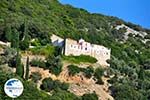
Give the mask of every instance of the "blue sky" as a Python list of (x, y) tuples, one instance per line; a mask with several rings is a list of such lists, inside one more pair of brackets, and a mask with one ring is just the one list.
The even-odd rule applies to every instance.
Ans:
[(106, 15), (115, 16), (120, 18), (126, 21), (128, 21), (137, 24), (141, 25), (142, 27), (149, 28), (150, 30), (150, 0), (58, 0), (63, 4), (69, 4), (75, 7), (82, 8), (83, 8), (90, 12), (95, 13), (100, 13)]

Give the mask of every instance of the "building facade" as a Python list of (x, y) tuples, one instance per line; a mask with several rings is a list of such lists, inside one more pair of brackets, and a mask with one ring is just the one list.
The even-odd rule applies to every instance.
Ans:
[(64, 45), (64, 39), (56, 35), (52, 34), (51, 39), (51, 41), (54, 46), (58, 46), (63, 47)]
[[(55, 39), (53, 39), (52, 42), (53, 40), (52, 44), (53, 42), (56, 46), (56, 42), (57, 40), (57, 46), (60, 46), (60, 44), (64, 44), (61, 46), (65, 49), (63, 49), (63, 54), (67, 56), (72, 55), (76, 56), (83, 55), (88, 55), (93, 57), (97, 59), (99, 64), (103, 66), (108, 66), (110, 65), (106, 62), (109, 58), (110, 60), (111, 53), (111, 49), (109, 49), (101, 45), (93, 44), (90, 43), (85, 41), (86, 40), (81, 39), (78, 41), (73, 40), (68, 38), (63, 40), (61, 39), (63, 38), (59, 38), (55, 36)], [(54, 40), (55, 40), (55, 42), (53, 41)]]

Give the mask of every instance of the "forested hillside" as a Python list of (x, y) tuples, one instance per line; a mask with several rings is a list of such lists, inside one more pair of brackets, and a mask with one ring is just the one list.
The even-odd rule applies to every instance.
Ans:
[[(113, 85), (110, 88), (113, 97), (117, 100), (150, 100), (150, 30), (141, 27), (141, 26), (126, 22), (118, 18), (110, 16), (106, 16), (101, 14), (96, 14), (90, 13), (83, 9), (75, 8), (69, 5), (64, 5), (60, 4), (58, 0), (0, 0), (0, 40), (4, 42), (11, 42), (11, 48), (18, 48), (22, 51), (29, 50), (29, 44), (36, 46), (45, 46), (52, 43), (50, 39), (51, 34), (55, 34), (64, 38), (71, 38), (77, 40), (82, 38), (89, 42), (106, 46), (106, 47), (111, 48), (111, 60), (109, 60), (110, 66), (107, 70), (108, 77), (112, 75), (115, 76), (108, 81)], [(37, 91), (35, 86), (32, 85), (32, 81), (31, 83), (24, 80), (27, 87), (24, 94), (21, 98), (26, 98), (26, 96), (30, 96), (35, 95), (39, 94), (39, 98), (46, 98), (42, 100), (45, 100), (50, 97), (45, 92)], [(73, 100), (77, 99), (84, 100), (88, 99), (79, 98), (72, 94), (64, 90), (60, 89), (56, 89), (51, 97), (55, 98), (52, 100)], [(0, 81), (4, 82), (6, 79), (1, 77), (10, 77), (10, 74), (5, 74), (5, 71), (0, 71)], [(53, 54), (55, 50), (54, 49), (58, 50), (58, 48), (48, 47), (47, 49), (51, 51), (50, 54)], [(62, 97), (65, 95), (67, 99), (57, 99), (57, 96)], [(1, 99), (6, 99), (4, 95), (0, 93)], [(128, 36), (125, 40), (125, 33), (128, 32)], [(19, 48), (17, 45), (16, 41), (19, 41)], [(116, 28), (122, 25), (126, 27)], [(126, 28), (134, 30), (130, 32)], [(36, 40), (34, 42), (30, 41), (34, 39)], [(1, 66), (4, 63), (0, 62)], [(31, 92), (30, 95), (26, 92)], [(19, 33), (19, 39), (17, 37)], [(33, 90), (36, 92), (32, 92)]]

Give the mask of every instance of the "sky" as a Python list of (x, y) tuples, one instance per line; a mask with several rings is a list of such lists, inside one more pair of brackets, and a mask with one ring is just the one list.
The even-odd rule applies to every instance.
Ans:
[(88, 11), (92, 13), (100, 13), (106, 15), (118, 17), (128, 22), (132, 22), (132, 23), (140, 25), (145, 28), (149, 28), (150, 30), (150, 0), (58, 0), (63, 4), (69, 4), (75, 7), (80, 8), (86, 9)]

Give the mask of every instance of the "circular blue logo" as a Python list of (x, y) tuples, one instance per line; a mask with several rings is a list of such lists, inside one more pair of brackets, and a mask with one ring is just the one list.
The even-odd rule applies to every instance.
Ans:
[(23, 85), (21, 81), (17, 79), (13, 78), (11, 79), (10, 79), (6, 82), (4, 86), (4, 90), (7, 95), (12, 98), (16, 98), (20, 96), (23, 92)]

